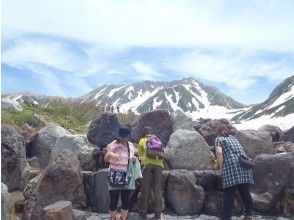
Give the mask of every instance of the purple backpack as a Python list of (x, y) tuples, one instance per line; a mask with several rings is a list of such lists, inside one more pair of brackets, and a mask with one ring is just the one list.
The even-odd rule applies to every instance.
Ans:
[(164, 151), (163, 145), (160, 139), (156, 137), (149, 137), (147, 140), (147, 151), (148, 149), (151, 150), (160, 151)]

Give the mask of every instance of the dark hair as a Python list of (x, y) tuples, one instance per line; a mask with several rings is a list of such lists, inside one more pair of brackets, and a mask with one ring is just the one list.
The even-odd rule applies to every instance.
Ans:
[(224, 124), (220, 124), (219, 126), (218, 124), (217, 131), (218, 136), (227, 137), (231, 134), (232, 134), (232, 133), (228, 127), (228, 126)]
[(144, 136), (148, 134), (154, 134), (154, 130), (149, 126), (145, 126), (143, 130)]

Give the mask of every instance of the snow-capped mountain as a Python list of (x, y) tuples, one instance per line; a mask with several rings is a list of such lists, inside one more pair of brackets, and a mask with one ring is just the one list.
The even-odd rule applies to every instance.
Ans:
[(236, 115), (233, 119), (238, 120), (249, 120), (258, 118), (265, 115), (270, 115), (270, 117), (279, 117), (288, 115), (292, 113), (294, 113), (294, 76), (291, 76), (283, 81), (283, 82), (274, 89), (268, 98), (268, 99), (263, 102), (259, 104), (254, 106), (248, 110), (240, 114)]
[(12, 108), (18, 111), (22, 111), (24, 109), (22, 108), (24, 105), (29, 106), (44, 106), (50, 102), (53, 98), (57, 98), (58, 97), (36, 95), (29, 93), (16, 93), (12, 94), (2, 94), (1, 97), (1, 108), (3, 109), (7, 109)]
[(159, 82), (147, 81), (136, 83), (132, 85), (120, 85), (102, 86), (81, 97), (82, 102), (90, 102), (94, 101), (98, 105), (103, 106), (113, 106), (115, 110), (118, 105), (122, 113), (131, 110), (137, 114), (159, 108), (166, 109), (170, 112), (174, 112), (176, 110), (181, 110), (187, 113), (193, 118), (205, 117), (214, 118), (222, 118), (220, 117), (230, 118), (248, 106), (236, 101), (223, 93), (215, 87), (208, 86), (192, 78), (186, 78), (181, 80), (169, 82)]
[(256, 124), (273, 124), (277, 125), (281, 127), (290, 127), (294, 125), (294, 75), (285, 80), (274, 89), (267, 99), (263, 102), (250, 108), (248, 110), (236, 115), (232, 119), (232, 121), (241, 121), (244, 127), (252, 127), (249, 125), (256, 126)]

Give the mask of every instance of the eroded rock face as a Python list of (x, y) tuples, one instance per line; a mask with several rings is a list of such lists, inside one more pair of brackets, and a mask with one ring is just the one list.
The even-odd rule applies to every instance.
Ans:
[(286, 188), (294, 188), (294, 152), (290, 152), (286, 153), (277, 154), (273, 155), (265, 154), (258, 155), (255, 159), (254, 179), (253, 192), (258, 196), (263, 198), (266, 193), (266, 199), (267, 201), (262, 203), (265, 204), (261, 209), (257, 206), (257, 209), (275, 214), (279, 212), (279, 208), (277, 204), (284, 194)]
[(236, 133), (235, 136), (238, 140), (242, 146), (245, 152), (249, 157), (254, 158), (258, 155), (264, 153), (269, 154), (273, 154), (275, 151), (273, 145), (271, 136), (269, 132), (261, 130), (260, 131), (254, 130), (241, 130)]
[(218, 135), (217, 131), (217, 127), (221, 125), (226, 125), (229, 129), (231, 134), (235, 134), (237, 130), (236, 129), (236, 128), (231, 125), (228, 120), (224, 119), (213, 119), (215, 120), (209, 119), (199, 119), (198, 122), (194, 127), (197, 132), (203, 137), (210, 147), (215, 145), (215, 140)]
[(203, 137), (199, 135), (196, 131), (182, 130), (178, 130), (172, 134), (165, 150), (165, 157), (168, 161), (172, 169), (185, 169), (189, 170), (204, 169), (210, 166), (210, 149)]
[(54, 203), (60, 200), (64, 200), (71, 201), (74, 208), (84, 208), (86, 205), (86, 197), (84, 192), (83, 183), (82, 173), (79, 162), (74, 154), (66, 151), (60, 153), (56, 159), (51, 161), (45, 169), (36, 177), (29, 181), (24, 191), (25, 203), (24, 216), (28, 219), (45, 219), (45, 213), (43, 209), (46, 206)]
[(175, 212), (180, 215), (192, 215), (200, 213), (203, 207), (204, 203), (204, 189), (200, 186), (196, 185), (196, 179), (194, 173), (186, 170), (174, 170), (169, 172), (169, 176), (167, 186), (167, 201)]
[(51, 159), (52, 159), (56, 158), (61, 151), (65, 151), (66, 150), (71, 152), (75, 154), (78, 159), (79, 159), (82, 170), (93, 170), (95, 166), (95, 162), (92, 153), (94, 149), (94, 145), (90, 144), (86, 136), (84, 135), (63, 135), (58, 138), (55, 143), (51, 153)]
[(283, 132), (281, 136), (281, 140), (284, 141), (290, 141), (294, 143), (294, 125), (293, 127)]
[(31, 156), (37, 156), (39, 159), (40, 167), (43, 168), (47, 166), (51, 158), (51, 152), (56, 141), (59, 137), (64, 135), (68, 135), (71, 133), (66, 130), (60, 126), (56, 124), (51, 124), (41, 129), (37, 134), (36, 138), (30, 147), (31, 149)]
[(89, 142), (93, 144), (103, 148), (105, 147), (115, 139), (115, 135), (118, 131), (119, 127), (119, 122), (117, 118), (116, 114), (107, 113), (103, 113), (103, 114), (93, 119), (91, 122), (87, 136)]
[(168, 142), (170, 136), (172, 132), (172, 121), (168, 111), (158, 109), (160, 110), (155, 110), (141, 114), (139, 118), (132, 124), (132, 137), (135, 142), (138, 142), (141, 137), (144, 136), (144, 127), (147, 126), (151, 127), (154, 131), (155, 133), (162, 142), (164, 146), (166, 146)]
[(9, 190), (14, 190), (19, 189), (22, 173), (26, 165), (25, 141), (22, 135), (21, 135), (14, 129), (6, 125), (2, 125), (1, 128), (1, 181), (6, 184)]

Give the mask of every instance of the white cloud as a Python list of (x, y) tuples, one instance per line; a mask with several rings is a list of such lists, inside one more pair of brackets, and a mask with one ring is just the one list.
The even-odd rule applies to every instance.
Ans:
[(175, 1), (163, 0), (139, 1), (127, 0), (123, 1), (105, 0), (96, 1), (92, 0), (29, 0), (18, 1), (14, 0), (3, 0), (3, 26), (4, 38), (10, 29), (19, 32), (27, 32), (40, 33), (74, 39), (113, 47), (144, 46), (178, 46), (217, 45), (248, 47), (256, 49), (289, 50), (294, 51), (293, 37), (294, 33), (293, 25), (294, 19), (294, 5), (292, 0), (286, 0), (276, 1), (272, 0), (264, 1), (257, 0), (244, 2), (208, 0), (204, 2), (187, 0)]
[(257, 56), (258, 52), (250, 51), (228, 51), (225, 50), (205, 52), (196, 50), (192, 52), (188, 52), (174, 58), (167, 63), (166, 67), (178, 73), (191, 76), (191, 75), (197, 78), (203, 79), (218, 83), (223, 83), (232, 88), (240, 90), (244, 90), (250, 88), (256, 81), (257, 83), (259, 77), (263, 77), (269, 80), (282, 80), (289, 76), (293, 75), (294, 65), (287, 61), (282, 57), (271, 59), (265, 58), (261, 56)]
[(151, 66), (141, 61), (137, 61), (133, 63), (132, 62), (132, 66), (139, 74), (139, 75), (135, 77), (142, 80), (156, 80), (156, 76), (157, 77), (163, 76), (160, 73)]
[(9, 65), (17, 67), (23, 67), (27, 64), (34, 63), (45, 65), (49, 67), (54, 68), (65, 71), (76, 71), (81, 68), (80, 64), (84, 58), (75, 54), (69, 52), (60, 42), (55, 41), (43, 40), (32, 39), (28, 40), (23, 40), (17, 41), (14, 45), (9, 48), (4, 50), (2, 54), (2, 62)]

